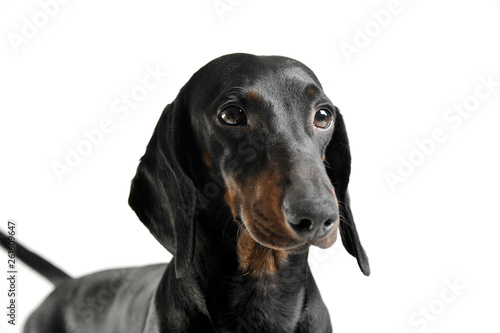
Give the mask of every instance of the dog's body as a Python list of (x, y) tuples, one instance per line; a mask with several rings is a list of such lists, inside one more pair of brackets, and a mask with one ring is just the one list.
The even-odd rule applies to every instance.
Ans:
[(26, 322), (25, 333), (70, 332), (298, 332), (332, 332), (330, 318), (307, 264), (308, 246), (330, 247), (335, 241), (339, 224), (345, 248), (356, 258), (364, 274), (369, 275), (368, 260), (360, 243), (349, 206), (347, 190), (350, 171), (350, 156), (348, 142), (341, 114), (326, 96), (313, 72), (297, 61), (282, 57), (260, 57), (244, 54), (233, 54), (216, 59), (200, 69), (182, 89), (174, 102), (167, 106), (161, 117), (133, 180), (129, 202), (141, 220), (162, 245), (175, 256), (172, 264), (105, 271), (75, 279), (70, 278), (37, 256), (23, 256), (24, 247), (18, 257), (36, 268), (43, 262), (42, 274), (57, 284), (55, 290)]

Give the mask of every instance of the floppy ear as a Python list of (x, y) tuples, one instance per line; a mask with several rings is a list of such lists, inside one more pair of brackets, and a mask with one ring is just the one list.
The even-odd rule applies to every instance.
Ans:
[(181, 104), (176, 100), (165, 108), (155, 129), (153, 135), (141, 160), (131, 186), (129, 204), (143, 223), (163, 246), (174, 255), (176, 276), (181, 277), (188, 269), (193, 257), (194, 249), (194, 218), (196, 202), (196, 191), (193, 182), (187, 173), (188, 168), (186, 154), (182, 154), (182, 149), (190, 144), (190, 135), (188, 114), (182, 108)]
[(340, 219), (340, 231), (343, 245), (349, 253), (355, 257), (362, 272), (367, 276), (370, 274), (370, 270), (368, 258), (361, 244), (350, 207), (350, 203), (348, 191), (348, 186), (351, 168), (351, 158), (349, 144), (346, 130), (342, 115), (337, 111), (334, 130), (332, 138), (325, 151), (326, 167), (327, 173), (331, 181), (334, 186), (339, 205)]

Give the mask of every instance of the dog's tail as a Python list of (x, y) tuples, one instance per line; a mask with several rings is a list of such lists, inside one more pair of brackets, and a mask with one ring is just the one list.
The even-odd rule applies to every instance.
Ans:
[(9, 236), (0, 231), (0, 245), (4, 248), (13, 253), (15, 252), (15, 258), (20, 260), (36, 271), (55, 285), (59, 283), (64, 280), (72, 279), (70, 276), (49, 262), (38, 255), (30, 251), (16, 241), (9, 239)]

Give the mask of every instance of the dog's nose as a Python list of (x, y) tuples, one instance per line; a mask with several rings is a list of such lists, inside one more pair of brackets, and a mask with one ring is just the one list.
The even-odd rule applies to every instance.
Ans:
[(290, 226), (299, 237), (308, 240), (314, 240), (326, 236), (332, 229), (339, 215), (337, 206), (333, 198), (326, 198), (321, 200), (298, 200), (293, 202), (285, 203), (284, 206), (285, 215)]

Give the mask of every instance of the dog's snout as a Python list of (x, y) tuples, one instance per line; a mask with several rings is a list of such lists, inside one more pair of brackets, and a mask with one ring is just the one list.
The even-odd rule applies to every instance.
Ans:
[(332, 230), (339, 215), (336, 203), (333, 197), (316, 200), (307, 200), (301, 199), (285, 203), (284, 206), (285, 214), (288, 222), (292, 230), (301, 238), (308, 240), (313, 240), (321, 238), (327, 235)]

